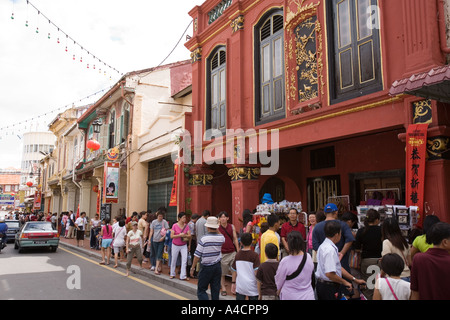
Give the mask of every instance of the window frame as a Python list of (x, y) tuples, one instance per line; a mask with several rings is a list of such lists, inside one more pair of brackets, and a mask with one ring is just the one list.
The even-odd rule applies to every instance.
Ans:
[[(206, 129), (216, 129), (224, 133), (226, 132), (227, 124), (227, 59), (228, 61), (226, 46), (221, 45), (215, 48), (211, 53), (206, 60), (206, 70), (207, 68), (206, 77), (206, 114), (205, 118), (206, 122)], [(216, 88), (217, 92), (217, 103), (214, 104), (212, 100), (213, 99), (214, 91), (212, 80), (215, 75), (217, 75), (218, 83)], [(217, 122), (217, 126), (213, 127), (213, 120), (212, 118), (213, 108), (217, 108), (217, 113), (218, 117)], [(224, 100), (221, 100), (221, 94), (222, 80), (220, 76), (223, 71), (225, 73), (224, 80)], [(220, 125), (221, 118), (220, 113), (220, 109), (223, 104), (224, 106), (224, 126)], [(213, 69), (212, 64), (216, 56), (218, 57), (218, 63), (217, 67)], [(222, 64), (220, 57), (223, 52), (225, 60)]]
[[(255, 103), (254, 107), (255, 115), (255, 124), (258, 125), (282, 119), (286, 117), (286, 99), (285, 60), (284, 43), (285, 39), (284, 28), (284, 12), (283, 8), (274, 8), (262, 16), (254, 28), (254, 53)], [(281, 39), (280, 55), (281, 59), (281, 75), (274, 76), (275, 68), (275, 41)], [(264, 70), (263, 66), (264, 60), (262, 53), (263, 48), (269, 46), (270, 62), (269, 79), (265, 81), (263, 74)], [(275, 109), (275, 82), (281, 83), (281, 108)], [(270, 103), (268, 112), (263, 112), (263, 100), (262, 95), (264, 94), (263, 87), (269, 86), (269, 99)], [(282, 16), (283, 28), (273, 32), (273, 18), (276, 16)], [(271, 30), (269, 36), (261, 40), (261, 31), (268, 21), (271, 20)]]
[[(334, 0), (326, 2), (326, 10), (328, 47), (329, 75), (329, 84), (330, 104), (334, 104), (363, 96), (383, 90), (381, 42), (379, 29), (373, 27), (370, 34), (360, 38), (360, 22), (361, 18), (359, 15), (358, 0)], [(341, 35), (340, 37), (338, 22), (338, 5), (346, 1), (348, 1), (349, 7), (348, 7), (350, 35), (350, 43), (340, 47)], [(371, 51), (373, 79), (362, 81), (361, 55), (360, 48), (371, 41)], [(342, 84), (342, 70), (340, 62), (343, 54), (350, 50), (352, 62), (350, 66), (351, 68), (352, 85), (343, 87)], [(369, 0), (369, 6), (378, 6), (378, 0)]]

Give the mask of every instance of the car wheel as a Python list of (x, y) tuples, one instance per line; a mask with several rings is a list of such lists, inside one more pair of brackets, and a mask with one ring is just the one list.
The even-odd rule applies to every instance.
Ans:
[(51, 247), (51, 251), (54, 252), (56, 252), (57, 248), (57, 246), (53, 246), (55, 247)]

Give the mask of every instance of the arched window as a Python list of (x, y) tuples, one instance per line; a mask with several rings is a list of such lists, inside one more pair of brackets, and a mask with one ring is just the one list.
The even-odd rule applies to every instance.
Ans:
[(284, 31), (283, 26), (284, 24), (283, 9), (277, 9), (271, 11), (262, 17), (260, 21), (255, 27), (255, 80), (255, 109), (256, 123), (262, 123), (276, 120), (285, 117), (285, 94), (284, 59)]
[(226, 130), (226, 55), (226, 51), (224, 47), (220, 47), (215, 49), (207, 60), (207, 66), (208, 70), (207, 77), (207, 96), (206, 125), (207, 129), (213, 129)]

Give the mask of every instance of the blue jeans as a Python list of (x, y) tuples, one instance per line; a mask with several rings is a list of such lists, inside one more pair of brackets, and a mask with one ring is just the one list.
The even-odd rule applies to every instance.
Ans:
[(201, 269), (198, 275), (198, 283), (197, 296), (199, 300), (209, 300), (208, 294), (206, 292), (208, 288), (208, 285), (210, 285), (211, 293), (211, 300), (219, 300), (220, 291), (221, 287), (221, 279), (222, 271), (220, 262), (210, 266), (201, 265)]
[(156, 242), (152, 240), (151, 243), (151, 250), (154, 254), (155, 262), (154, 266), (156, 266), (156, 260), (162, 261), (163, 260), (162, 257), (164, 249), (164, 241)]

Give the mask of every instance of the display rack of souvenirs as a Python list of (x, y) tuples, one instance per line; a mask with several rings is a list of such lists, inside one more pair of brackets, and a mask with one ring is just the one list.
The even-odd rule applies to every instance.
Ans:
[(366, 214), (369, 209), (373, 209), (377, 210), (380, 214), (380, 223), (382, 223), (386, 218), (391, 217), (396, 219), (398, 223), (404, 237), (408, 237), (409, 233), (418, 222), (418, 218), (417, 213), (418, 207), (416, 206), (390, 205), (377, 206), (366, 205), (357, 207), (358, 217), (358, 226), (363, 228)]
[(257, 205), (256, 211), (253, 215), (253, 224), (254, 228), (253, 237), (254, 241), (258, 241), (261, 225), (262, 223), (267, 222), (267, 216), (274, 214), (278, 215), (280, 218), (285, 220), (288, 213), (290, 209), (295, 208), (300, 214), (302, 211), (302, 207), (301, 202), (290, 202), (286, 200), (277, 203), (272, 201), (270, 194), (265, 194), (262, 200), (262, 204)]

